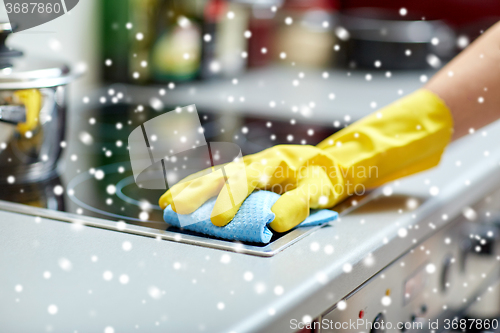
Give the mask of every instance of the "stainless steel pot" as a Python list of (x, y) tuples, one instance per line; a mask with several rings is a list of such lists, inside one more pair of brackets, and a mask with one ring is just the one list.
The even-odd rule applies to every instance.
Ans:
[(22, 52), (8, 48), (5, 44), (5, 40), (12, 31), (9, 23), (0, 24), (0, 183), (23, 183), (39, 181), (53, 176), (64, 145), (66, 109), (67, 84), (78, 76), (69, 66), (56, 60), (25, 56)]

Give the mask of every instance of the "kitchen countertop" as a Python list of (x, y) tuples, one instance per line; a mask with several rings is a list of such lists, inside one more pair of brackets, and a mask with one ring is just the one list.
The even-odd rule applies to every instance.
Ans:
[[(500, 136), (500, 123), (495, 123), (451, 145), (438, 168), (391, 184), (386, 194), (363, 205), (338, 221), (324, 227), (270, 258), (252, 256), (169, 241), (160, 241), (150, 238), (0, 210), (0, 327), (9, 332), (49, 331), (54, 332), (101, 332), (112, 326), (115, 332), (143, 331), (152, 332), (288, 332), (291, 318), (300, 320), (305, 315), (316, 317), (410, 248), (450, 221), (481, 196), (499, 186)], [(406, 206), (408, 198), (416, 198), (422, 205), (410, 212)], [(364, 260), (368, 255), (374, 259), (372, 265), (366, 265)], [(405, 238), (397, 235), (401, 228), (408, 230)], [(124, 242), (130, 242), (131, 247), (123, 246)]]

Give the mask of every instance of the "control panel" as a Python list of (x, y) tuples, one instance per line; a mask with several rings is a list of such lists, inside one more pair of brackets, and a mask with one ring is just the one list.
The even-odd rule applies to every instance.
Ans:
[(451, 222), (445, 227), (382, 270), (318, 318), (315, 333), (346, 332), (432, 332), (450, 331), (453, 327), (453, 320), (472, 304), (481, 300), (479, 296), (486, 292), (500, 292), (492, 287), (500, 276), (500, 250), (498, 224), (500, 201), (500, 191), (488, 196), (472, 207), (464, 209), (464, 213)]

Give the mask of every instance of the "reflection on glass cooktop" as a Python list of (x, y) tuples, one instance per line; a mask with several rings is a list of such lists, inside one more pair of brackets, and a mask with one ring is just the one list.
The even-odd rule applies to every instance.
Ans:
[[(169, 227), (162, 219), (162, 212), (157, 203), (163, 191), (159, 190), (142, 189), (134, 183), (127, 147), (127, 138), (131, 131), (144, 122), (163, 113), (147, 107), (121, 104), (115, 104), (92, 109), (80, 110), (71, 114), (71, 124), (69, 128), (65, 151), (62, 161), (59, 176), (39, 183), (3, 185), (0, 189), (0, 199), (45, 208), (140, 225), (164, 230)], [(307, 144), (316, 144), (333, 133), (335, 129), (331, 123), (321, 127), (301, 123), (293, 119), (293, 112), (289, 122), (272, 120), (272, 115), (267, 119), (197, 109), (208, 141), (224, 141), (237, 143), (244, 154), (254, 153), (280, 143)], [(163, 110), (168, 111), (176, 108), (166, 106)]]

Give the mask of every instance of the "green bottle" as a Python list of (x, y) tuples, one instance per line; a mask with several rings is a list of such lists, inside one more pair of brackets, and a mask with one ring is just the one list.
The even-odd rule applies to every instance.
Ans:
[(152, 48), (150, 56), (152, 75), (155, 80), (161, 82), (168, 82), (172, 81), (177, 82), (190, 80), (197, 77), (200, 69), (201, 57), (201, 26), (199, 17), (196, 11), (197, 7), (194, 1), (189, 1), (163, 0), (159, 8), (159, 14), (157, 22), (157, 38)]
[(104, 81), (123, 82), (128, 80), (128, 57), (130, 44), (129, 36), (129, 32), (126, 28), (126, 25), (129, 21), (129, 0), (103, 0), (101, 3), (102, 19), (102, 43), (101, 47), (102, 53), (103, 77)]

